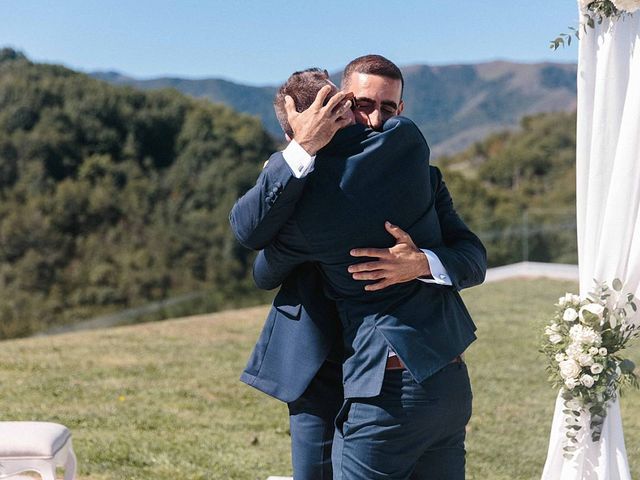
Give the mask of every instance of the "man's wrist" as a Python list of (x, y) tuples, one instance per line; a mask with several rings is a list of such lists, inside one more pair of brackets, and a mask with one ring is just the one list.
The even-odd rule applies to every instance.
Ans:
[(428, 279), (433, 278), (431, 272), (428, 256), (423, 251), (419, 250), (417, 253), (417, 264), (419, 269), (416, 278), (420, 279), (421, 278)]
[(304, 177), (314, 170), (315, 156), (310, 155), (294, 140), (292, 140), (282, 153), (284, 159), (287, 164), (296, 178), (300, 178)]
[(317, 153), (319, 149), (317, 145), (317, 143), (312, 140), (307, 141), (303, 140), (297, 142), (300, 147), (305, 150), (306, 153), (310, 156), (315, 156)]
[(428, 283), (432, 283), (451, 286), (452, 282), (447, 271), (438, 256), (432, 251), (428, 249), (421, 249), (427, 259), (429, 266), (429, 277), (419, 277), (418, 280)]

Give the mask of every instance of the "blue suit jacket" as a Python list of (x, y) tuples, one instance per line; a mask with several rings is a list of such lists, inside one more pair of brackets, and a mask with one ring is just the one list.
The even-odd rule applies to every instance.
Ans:
[[(341, 333), (334, 306), (321, 292), (321, 280), (316, 268), (306, 265), (297, 268), (285, 279), (270, 311), (266, 323), (241, 379), (264, 392), (284, 401), (292, 401), (300, 396), (330, 353)], [(268, 245), (293, 214), (311, 175), (302, 179), (295, 179), (280, 152), (271, 157), (267, 166), (261, 173), (255, 186), (236, 202), (230, 214), (231, 226), (239, 241), (248, 248), (259, 249)], [(442, 260), (454, 283), (454, 290), (481, 283), (484, 276), (484, 248), (476, 236), (472, 234), (456, 214), (447, 189), (437, 168), (429, 167), (429, 188), (421, 202), (434, 204), (440, 225), (443, 244), (432, 248)], [(334, 140), (316, 159), (316, 169), (321, 166), (326, 154), (331, 154), (333, 145), (344, 144), (346, 139), (354, 144), (353, 149), (357, 151), (359, 143), (373, 135), (357, 125), (339, 132)], [(439, 287), (429, 286), (436, 291)], [(364, 246), (372, 245), (367, 241)], [(427, 160), (426, 153), (423, 162)]]
[[(301, 396), (324, 362), (329, 358), (341, 363), (341, 330), (335, 303), (323, 294), (322, 278), (316, 265), (309, 263), (296, 268), (283, 280), (281, 289), (276, 296), (256, 345), (240, 378), (243, 382), (285, 402), (292, 402)], [(230, 225), (239, 242), (246, 247), (255, 250), (262, 249), (271, 242), (288, 219), (292, 216), (307, 179), (294, 178), (280, 151), (271, 157), (252, 188), (236, 202), (230, 213)]]
[[(417, 382), (421, 382), (448, 363), (475, 339), (475, 327), (456, 289), (414, 282), (395, 285), (376, 292), (364, 292), (362, 282), (354, 281), (346, 269), (354, 260), (348, 253), (352, 248), (366, 246), (382, 248), (393, 246), (394, 240), (383, 228), (384, 221), (389, 220), (408, 232), (416, 244), (434, 251), (450, 274), (455, 286), (462, 287), (481, 282), (486, 268), (486, 254), (481, 244), (458, 218), (443, 218), (445, 222), (455, 221), (455, 225), (443, 227), (436, 206), (435, 190), (427, 160), (429, 155), (427, 144), (416, 126), (407, 119), (396, 117), (386, 122), (382, 133), (367, 131), (353, 127), (342, 130), (316, 160), (315, 171), (307, 181), (294, 212), (273, 242), (258, 255), (254, 268), (254, 277), (259, 287), (269, 289), (278, 286), (296, 266), (309, 261), (319, 262), (330, 295), (336, 302), (343, 329), (345, 357), (343, 370), (345, 397), (368, 397), (379, 395), (389, 347), (396, 352)], [(470, 250), (452, 249), (444, 241), (443, 228), (459, 228), (459, 234), (475, 243)], [(463, 271), (458, 268), (461, 260), (465, 263)]]

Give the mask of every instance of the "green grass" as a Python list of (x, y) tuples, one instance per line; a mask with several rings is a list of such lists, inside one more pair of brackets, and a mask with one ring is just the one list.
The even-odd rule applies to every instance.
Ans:
[[(264, 479), (270, 474), (290, 474), (288, 422), (286, 406), (237, 381), (268, 308), (260, 307), (188, 318), (89, 332), (0, 342), (0, 420), (53, 420), (71, 427), (82, 479)], [(479, 339), (466, 353), (474, 390), (474, 412), (468, 432), (467, 478), (481, 480), (539, 479), (546, 454), (555, 394), (547, 384), (543, 357), (537, 353), (541, 324), (551, 315), (557, 296), (576, 289), (575, 284), (541, 280), (504, 282), (471, 289), (463, 295), (478, 326)], [(632, 392), (621, 400), (627, 449), (632, 471), (640, 472), (640, 393)], [(630, 353), (637, 359), (640, 351), (637, 347)]]

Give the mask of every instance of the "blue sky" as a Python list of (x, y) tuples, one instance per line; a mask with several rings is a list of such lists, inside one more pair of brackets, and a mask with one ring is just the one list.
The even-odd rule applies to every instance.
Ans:
[(470, 63), (500, 59), (524, 62), (550, 61), (576, 62), (578, 45), (554, 52), (548, 49), (549, 40), (577, 23), (577, 6), (575, 0), (463, 0), (343, 1), (193, 0), (63, 0), (59, 2), (26, 0), (0, 0), (0, 46), (19, 48), (35, 61), (60, 63), (81, 71), (114, 70), (142, 78), (167, 75), (198, 78), (218, 77), (255, 85), (277, 84), (295, 70), (315, 65), (334, 71), (340, 69), (351, 59), (370, 52), (383, 54), (400, 65)]

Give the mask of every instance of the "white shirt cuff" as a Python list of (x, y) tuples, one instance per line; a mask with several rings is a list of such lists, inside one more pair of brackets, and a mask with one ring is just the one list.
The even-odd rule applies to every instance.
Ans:
[(441, 285), (446, 285), (451, 286), (452, 282), (447, 272), (442, 263), (439, 259), (435, 253), (430, 250), (426, 249), (421, 249), (422, 251), (427, 257), (433, 279), (421, 278), (417, 279), (426, 283), (433, 283)]
[(294, 140), (292, 140), (282, 153), (285, 161), (288, 165), (296, 178), (303, 178), (314, 170), (315, 155), (311, 156)]

